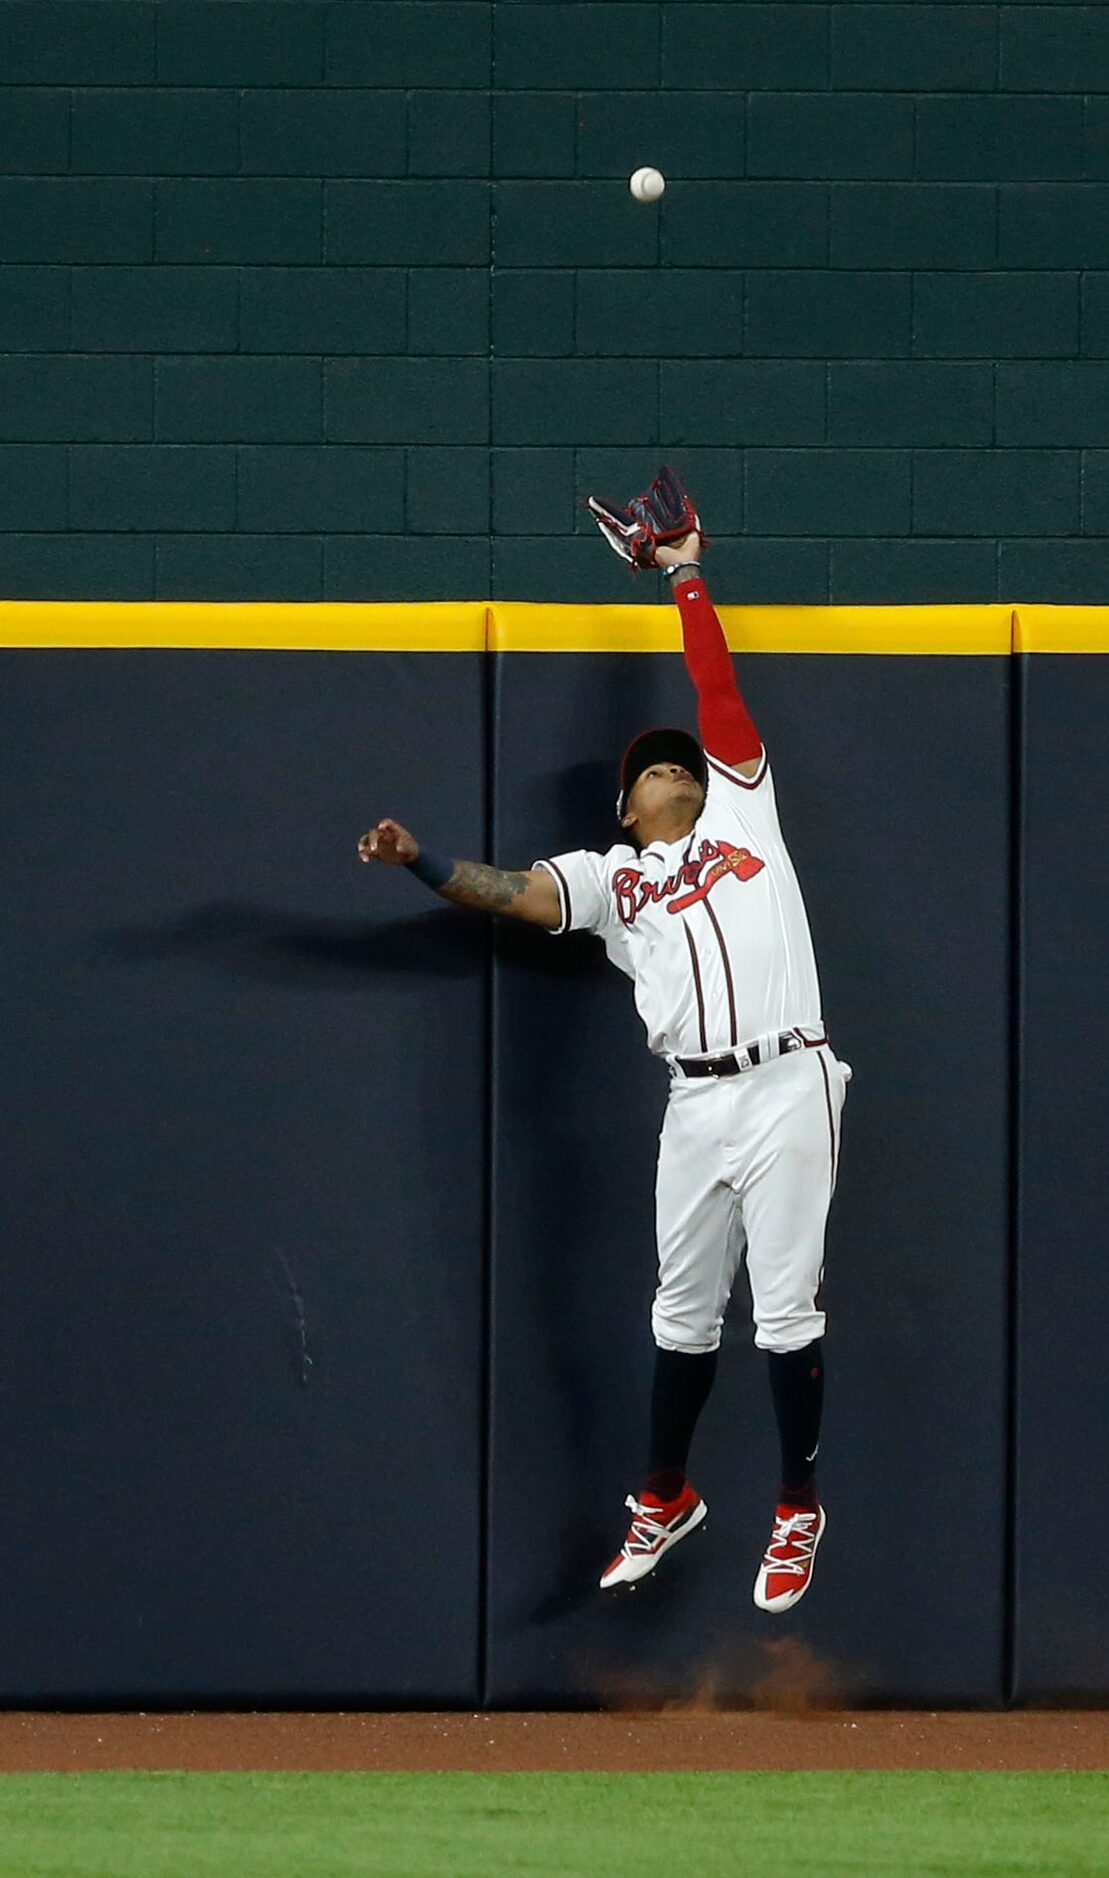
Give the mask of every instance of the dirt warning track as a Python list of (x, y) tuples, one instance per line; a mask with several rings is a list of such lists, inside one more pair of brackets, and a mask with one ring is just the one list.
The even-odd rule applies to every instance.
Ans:
[(641, 1771), (877, 1769), (1082, 1770), (1109, 1768), (1109, 1716), (1104, 1712), (1037, 1711), (997, 1713), (886, 1711), (826, 1711), (794, 1714), (742, 1711), (663, 1710), (659, 1712), (545, 1713), (84, 1713), (0, 1712), (0, 1772), (124, 1769), (364, 1771)]

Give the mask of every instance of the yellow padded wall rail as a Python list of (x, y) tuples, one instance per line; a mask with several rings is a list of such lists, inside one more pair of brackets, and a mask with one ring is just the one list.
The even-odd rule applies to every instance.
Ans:
[[(668, 606), (583, 606), (481, 601), (414, 603), (288, 603), (0, 601), (0, 647), (359, 651), (542, 652), (679, 652), (682, 646), (676, 610)], [(1005, 656), (1012, 652), (1109, 653), (1109, 608), (995, 604), (910, 607), (721, 607), (729, 643), (736, 652), (810, 654)]]
[(1109, 653), (1109, 608), (1041, 605), (1020, 605), (1014, 609), (1013, 651), (1020, 653)]
[(14, 647), (360, 651), (397, 650), (483, 652), (488, 641), (487, 605), (484, 601), (413, 604), (310, 603), (120, 602), (0, 601), (0, 646)]
[[(720, 614), (732, 651), (782, 653), (1004, 655), (1012, 648), (1012, 607), (1001, 605), (909, 607), (719, 607)], [(619, 606), (574, 607), (501, 602), (492, 604), (491, 650), (507, 652), (681, 652), (681, 624), (674, 606), (625, 607)]]

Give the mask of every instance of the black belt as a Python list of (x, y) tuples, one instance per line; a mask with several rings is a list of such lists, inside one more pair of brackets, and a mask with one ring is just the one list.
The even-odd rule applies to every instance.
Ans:
[[(760, 1064), (763, 1059), (759, 1043), (753, 1042), (740, 1048), (741, 1054), (727, 1053), (710, 1058), (694, 1059), (673, 1059), (677, 1068), (687, 1077), (725, 1077), (735, 1075)], [(803, 1049), (819, 1047), (827, 1043), (827, 1037), (807, 1039), (795, 1031), (777, 1034), (778, 1056)], [(775, 1060), (772, 1055), (766, 1060)]]

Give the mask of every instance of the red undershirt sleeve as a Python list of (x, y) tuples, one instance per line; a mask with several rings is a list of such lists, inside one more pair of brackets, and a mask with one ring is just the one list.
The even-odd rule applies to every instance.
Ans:
[(670, 582), (681, 617), (686, 665), (698, 697), (700, 735), (704, 749), (731, 766), (760, 757), (764, 746), (739, 690), (733, 660), (719, 619), (699, 571), (688, 573), (684, 570)]

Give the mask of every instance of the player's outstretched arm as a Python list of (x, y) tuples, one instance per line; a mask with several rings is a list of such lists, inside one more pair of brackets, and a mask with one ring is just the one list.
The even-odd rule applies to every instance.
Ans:
[(738, 687), (734, 664), (720, 621), (708, 593), (699, 564), (702, 545), (700, 534), (692, 533), (680, 540), (655, 547), (654, 562), (668, 575), (670, 587), (681, 616), (687, 668), (698, 695), (699, 723), (704, 748), (749, 779), (758, 772), (764, 747)]
[(420, 846), (413, 835), (397, 822), (386, 817), (362, 837), (357, 847), (361, 861), (408, 867), (445, 900), (477, 910), (516, 918), (556, 931), (562, 922), (556, 882), (544, 870), (510, 871), (475, 862), (441, 859)]
[(700, 519), (678, 475), (665, 464), (648, 490), (621, 508), (590, 495), (586, 503), (610, 547), (635, 568), (658, 567), (670, 577), (672, 592), (681, 616), (686, 664), (698, 695), (701, 739), (706, 751), (747, 778), (757, 775), (763, 756), (761, 740), (740, 694), (727, 641), (701, 575), (700, 562), (703, 545)]

